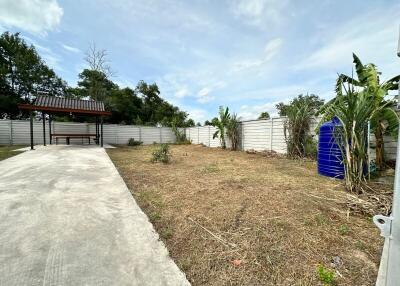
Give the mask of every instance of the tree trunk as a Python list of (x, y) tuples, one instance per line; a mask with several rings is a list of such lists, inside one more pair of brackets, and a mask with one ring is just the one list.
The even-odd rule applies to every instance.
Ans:
[(384, 160), (384, 143), (382, 126), (380, 121), (379, 121), (376, 128), (375, 132), (376, 146), (376, 166), (378, 170), (383, 171), (385, 167)]

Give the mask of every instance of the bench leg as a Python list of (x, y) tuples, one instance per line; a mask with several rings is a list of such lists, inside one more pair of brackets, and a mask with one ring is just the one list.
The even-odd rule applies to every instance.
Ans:
[(70, 137), (67, 137), (66, 140), (67, 145), (70, 145)]

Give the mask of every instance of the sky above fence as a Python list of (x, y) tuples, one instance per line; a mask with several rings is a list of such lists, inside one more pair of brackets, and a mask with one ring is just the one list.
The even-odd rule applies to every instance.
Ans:
[(0, 4), (0, 31), (20, 31), (27, 41), (35, 44), (44, 60), (72, 85), (76, 84), (78, 74), (85, 67), (83, 56), (91, 41), (99, 47), (107, 49), (115, 75), (114, 80), (122, 86), (134, 87), (139, 80), (158, 83), (162, 96), (172, 103), (188, 111), (195, 120), (202, 122), (215, 116), (219, 105), (227, 105), (245, 119), (256, 118), (260, 112), (265, 111), (275, 114), (275, 104), (280, 101), (287, 101), (301, 93), (314, 93), (326, 98), (332, 97), (334, 81), (338, 73), (351, 74), (352, 62), (351, 52), (356, 52), (365, 63), (370, 62), (376, 63), (386, 79), (395, 74), (399, 61), (396, 55), (400, 6), (396, 1), (357, 0), (353, 1), (300, 1), (268, 0), (206, 1), (99, 1), (95, 0), (81, 1), (25, 1), (3, 0)]

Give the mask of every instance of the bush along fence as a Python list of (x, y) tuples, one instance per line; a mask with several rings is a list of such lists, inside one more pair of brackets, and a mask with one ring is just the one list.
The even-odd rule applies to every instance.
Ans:
[[(274, 151), (282, 154), (286, 153), (286, 143), (284, 133), (284, 127), (285, 117), (277, 117), (266, 120), (252, 120), (240, 122), (239, 129), (239, 149), (244, 151), (248, 150), (263, 151)], [(176, 138), (172, 129), (168, 127), (155, 127), (131, 125), (104, 124), (104, 143), (126, 145), (131, 138), (144, 144), (163, 143), (176, 143)], [(29, 121), (23, 120), (0, 120), (0, 145), (27, 145), (30, 143), (29, 132)], [(213, 139), (213, 135), (217, 129), (212, 126), (199, 126), (184, 129), (187, 139), (194, 144), (203, 144), (209, 147), (220, 147), (220, 142), (219, 138)], [(52, 133), (95, 133), (95, 125), (91, 123), (58, 122), (52, 121)], [(396, 159), (396, 154), (397, 143), (391, 136), (385, 136), (385, 156), (389, 159)], [(42, 127), (42, 122), (36, 121), (34, 124), (34, 144), (42, 144), (43, 140)], [(318, 125), (318, 119), (315, 119), (310, 126), (310, 134), (316, 139), (315, 129)], [(71, 144), (82, 144), (82, 139), (71, 139)], [(375, 159), (375, 150), (370, 150), (371, 159)], [(374, 136), (371, 135), (371, 146), (374, 147)], [(46, 128), (46, 137), (48, 143), (49, 141), (48, 128)], [(230, 143), (227, 139), (227, 147), (230, 148)]]
[[(129, 140), (132, 138), (145, 144), (162, 143), (175, 143), (175, 136), (171, 128), (165, 127), (155, 127), (128, 125), (104, 124), (104, 143), (127, 145)], [(0, 145), (26, 145), (30, 144), (29, 125), (29, 121), (21, 120), (0, 120)], [(58, 122), (52, 121), (52, 133), (95, 133), (95, 123), (84, 123)], [(33, 126), (34, 128), (34, 144), (42, 144), (43, 140), (42, 122), (35, 121)], [(82, 140), (77, 138), (71, 138), (71, 144), (82, 144)], [(46, 141), (49, 142), (49, 129), (46, 125)], [(65, 143), (62, 139), (59, 143)]]
[[(286, 117), (276, 117), (270, 119), (242, 121), (240, 123), (239, 132), (240, 136), (239, 149), (243, 151), (251, 150), (260, 151), (273, 151), (284, 155), (287, 151), (286, 141), (284, 132)], [(217, 129), (212, 126), (200, 126), (185, 129), (187, 139), (191, 141), (194, 144), (202, 144), (209, 147), (220, 147), (221, 145), (218, 137), (213, 140), (213, 134)], [(385, 152), (386, 159), (392, 160), (396, 160), (396, 155), (397, 141), (390, 136), (384, 136)], [(321, 118), (314, 118), (310, 126), (309, 134), (313, 137), (314, 141), (319, 139), (315, 131)], [(371, 135), (370, 140), (370, 157), (373, 161), (375, 157), (375, 149), (374, 151), (375, 139), (372, 133)], [(230, 143), (227, 139), (227, 147), (230, 148)]]
[[(239, 150), (272, 151), (283, 154), (287, 152), (286, 142), (284, 132), (285, 117), (278, 117), (265, 120), (257, 120), (241, 121), (239, 127), (239, 133), (240, 137)], [(186, 137), (194, 144), (203, 144), (210, 147), (220, 147), (220, 142), (218, 138), (212, 139), (213, 135), (216, 130), (216, 128), (212, 126), (203, 126), (197, 127), (186, 128)], [(314, 121), (310, 129), (310, 134), (315, 136), (315, 131), (314, 131), (318, 124), (317, 120)], [(230, 146), (229, 139), (226, 145)]]

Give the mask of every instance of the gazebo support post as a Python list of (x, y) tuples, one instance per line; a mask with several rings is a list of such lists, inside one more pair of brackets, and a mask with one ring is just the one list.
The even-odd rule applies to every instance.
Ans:
[(52, 133), (51, 120), (51, 116), (49, 113), (49, 121), (48, 119), (49, 125), (49, 142), (51, 146), (52, 144)]
[(95, 123), (96, 129), (96, 144), (99, 145), (99, 119), (97, 115), (95, 119), (96, 121), (96, 125)]
[(30, 140), (31, 150), (34, 150), (33, 133), (33, 112), (30, 112)]
[(101, 136), (100, 134), (101, 138), (101, 147), (103, 147), (103, 117), (102, 115), (100, 121), (101, 119)]
[(42, 116), (43, 130), (43, 145), (46, 146), (46, 141), (45, 126), (46, 122), (45, 121), (45, 114), (46, 113), (42, 112)]

